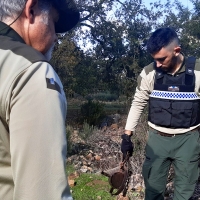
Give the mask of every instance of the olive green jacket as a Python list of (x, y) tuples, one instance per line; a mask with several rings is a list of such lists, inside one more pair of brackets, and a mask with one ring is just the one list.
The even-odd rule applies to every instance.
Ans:
[(66, 100), (60, 80), (50, 64), (46, 61), (44, 56), (39, 52), (24, 43), (23, 39), (12, 29), (6, 26), (4, 23), (0, 22), (0, 52), (0, 144), (0, 200), (7, 200), (72, 200), (65, 171), (66, 149), (66, 134), (65, 129), (66, 107)]

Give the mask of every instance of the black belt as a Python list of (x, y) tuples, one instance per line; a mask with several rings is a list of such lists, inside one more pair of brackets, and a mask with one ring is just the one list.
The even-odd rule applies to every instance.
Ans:
[[(162, 132), (152, 128), (151, 126), (150, 129), (153, 129), (151, 130), (155, 131), (155, 133), (165, 137), (174, 137), (178, 135), (182, 135), (186, 133), (172, 134), (170, 134)], [(195, 130), (200, 131), (200, 127), (198, 127), (190, 131), (197, 131)]]

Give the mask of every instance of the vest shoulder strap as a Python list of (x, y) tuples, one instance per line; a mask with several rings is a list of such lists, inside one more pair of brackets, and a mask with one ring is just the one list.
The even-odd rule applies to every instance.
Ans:
[(190, 85), (194, 84), (194, 72), (196, 60), (196, 58), (192, 56), (190, 57), (188, 57), (186, 61), (185, 68), (185, 85)]
[(155, 83), (159, 84), (163, 84), (163, 79), (165, 74), (166, 73), (162, 71), (164, 70), (160, 70), (162, 69), (156, 67), (156, 62), (154, 62), (154, 68), (156, 72), (155, 75)]

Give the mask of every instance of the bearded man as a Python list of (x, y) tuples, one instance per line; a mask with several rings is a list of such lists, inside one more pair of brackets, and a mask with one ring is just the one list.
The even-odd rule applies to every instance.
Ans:
[(167, 177), (171, 164), (175, 170), (174, 187), (174, 200), (188, 200), (193, 194), (199, 174), (198, 164), (200, 151), (200, 138), (199, 134), (200, 116), (200, 60), (193, 57), (186, 57), (181, 51), (180, 43), (176, 32), (170, 27), (156, 29), (152, 34), (147, 43), (147, 50), (155, 61), (144, 67), (138, 79), (138, 83), (132, 104), (130, 109), (125, 128), (125, 132), (122, 136), (121, 150), (125, 156), (128, 152), (131, 156), (133, 152), (133, 145), (131, 141), (131, 136), (134, 135), (135, 129), (144, 108), (148, 101), (149, 105), (148, 120), (149, 129), (147, 142), (145, 150), (145, 160), (143, 166), (142, 172), (145, 184), (145, 200), (164, 200), (164, 194), (166, 187)]

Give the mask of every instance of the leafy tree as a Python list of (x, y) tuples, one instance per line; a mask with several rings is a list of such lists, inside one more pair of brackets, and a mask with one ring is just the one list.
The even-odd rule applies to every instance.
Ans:
[(78, 65), (75, 66), (74, 71), (74, 76), (76, 81), (75, 81), (73, 89), (76, 93), (83, 95), (81, 96), (85, 96), (89, 93), (95, 93), (98, 87), (98, 77), (97, 79), (98, 73), (98, 68), (97, 64), (93, 61), (93, 57), (83, 55), (81, 60)]
[(72, 94), (76, 92), (84, 96), (89, 93), (95, 93), (99, 91), (109, 91), (118, 95), (124, 94), (129, 98), (134, 92), (137, 76), (145, 65), (152, 61), (151, 56), (146, 51), (146, 42), (150, 35), (156, 28), (167, 26), (174, 27), (179, 34), (183, 51), (187, 55), (193, 55), (199, 57), (200, 53), (199, 44), (200, 33), (199, 20), (200, 4), (198, 0), (191, 0), (194, 6), (194, 10), (190, 10), (180, 2), (176, 0), (173, 2), (168, 0), (164, 3), (158, 1), (150, 4), (150, 8), (146, 7), (141, 0), (77, 0), (81, 14), (81, 19), (75, 30), (65, 35), (60, 37), (61, 42), (57, 47), (52, 61), (61, 77), (68, 94)]
[(55, 48), (51, 61), (51, 63), (54, 67), (55, 70), (58, 74), (61, 79), (61, 80), (66, 91), (66, 94), (70, 96), (71, 95), (73, 95), (74, 91), (73, 92), (73, 87), (76, 81), (75, 78), (74, 73), (74, 69), (77, 64), (81, 61), (81, 53), (80, 49), (76, 46), (74, 41), (72, 40), (72, 36), (71, 34), (67, 34), (63, 36), (60, 36), (59, 41)]

